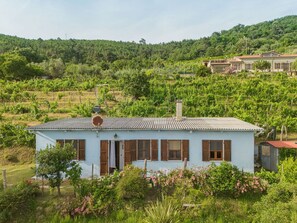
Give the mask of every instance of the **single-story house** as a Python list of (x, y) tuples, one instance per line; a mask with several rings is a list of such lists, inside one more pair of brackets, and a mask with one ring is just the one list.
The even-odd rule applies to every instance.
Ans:
[(254, 172), (254, 132), (263, 130), (259, 127), (235, 118), (190, 118), (182, 117), (181, 106), (181, 102), (177, 102), (177, 113), (176, 117), (166, 118), (107, 118), (101, 119), (98, 115), (91, 118), (73, 118), (54, 121), (27, 128), (36, 134), (36, 151), (44, 149), (48, 145), (72, 143), (77, 151), (77, 159), (80, 163), (83, 169), (83, 177), (90, 177), (92, 172), (92, 166), (96, 175), (104, 175), (110, 173), (115, 169), (121, 170), (127, 164), (132, 164), (140, 167), (144, 167), (144, 160), (147, 159), (147, 170), (157, 170), (178, 168), (183, 166), (183, 161), (187, 158), (187, 167), (200, 167), (209, 165), (212, 162), (219, 163), (225, 160), (248, 172)]
[(297, 155), (297, 142), (293, 141), (268, 141), (260, 143), (259, 148), (259, 155), (258, 155), (260, 162), (261, 166), (266, 169), (269, 170), (277, 172), (278, 170), (279, 160), (280, 162), (282, 153), (284, 153), (283, 156)]

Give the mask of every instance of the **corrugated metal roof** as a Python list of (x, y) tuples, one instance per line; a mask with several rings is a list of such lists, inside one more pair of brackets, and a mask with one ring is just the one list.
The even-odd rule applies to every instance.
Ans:
[(276, 148), (290, 148), (297, 149), (297, 142), (293, 141), (268, 141), (266, 142)]
[(172, 130), (198, 130), (205, 131), (209, 130), (214, 131), (258, 131), (262, 130), (262, 128), (240, 120), (235, 118), (184, 118), (183, 120), (179, 121), (174, 118), (103, 118), (103, 124), (99, 127), (94, 127), (92, 124), (92, 118), (73, 118), (69, 119), (64, 119), (50, 122), (28, 128), (28, 130), (98, 130), (96, 129), (105, 130)]

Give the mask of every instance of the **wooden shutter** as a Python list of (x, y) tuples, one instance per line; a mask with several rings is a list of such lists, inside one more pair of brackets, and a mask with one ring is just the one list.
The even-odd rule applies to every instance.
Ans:
[(127, 165), (133, 163), (131, 162), (136, 160), (136, 140), (127, 140), (125, 141), (124, 142), (125, 147), (124, 150), (124, 165)]
[(136, 161), (137, 160), (136, 153), (136, 140), (130, 140), (130, 147), (131, 157), (131, 161)]
[(167, 140), (161, 140), (161, 160), (163, 161), (167, 161), (168, 159), (168, 151)]
[(210, 159), (210, 150), (209, 152), (210, 148), (210, 141), (208, 140), (202, 140), (202, 161), (209, 161)]
[(151, 160), (154, 161), (158, 161), (158, 140), (151, 140)]
[(186, 157), (188, 162), (189, 160), (189, 140), (182, 140), (182, 159), (183, 161)]
[(78, 160), (85, 160), (85, 140), (79, 140), (79, 147), (78, 156)]
[(231, 161), (231, 140), (224, 140), (224, 160), (227, 161)]
[(100, 173), (101, 177), (103, 175), (107, 175), (108, 173), (108, 140), (101, 140), (100, 143)]

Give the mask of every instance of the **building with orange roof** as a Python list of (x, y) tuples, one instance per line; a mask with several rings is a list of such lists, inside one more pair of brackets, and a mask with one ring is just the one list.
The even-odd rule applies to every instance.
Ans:
[(297, 54), (280, 54), (276, 52), (272, 51), (256, 55), (249, 55), (237, 56), (231, 59), (219, 60), (215, 60), (205, 61), (205, 65), (211, 69), (212, 73), (233, 73), (242, 71), (246, 70), (247, 71), (254, 71), (253, 64), (257, 61), (263, 60), (268, 61), (271, 65), (269, 71), (274, 72), (289, 72), (293, 71), (292, 68), (292, 64), (297, 58)]

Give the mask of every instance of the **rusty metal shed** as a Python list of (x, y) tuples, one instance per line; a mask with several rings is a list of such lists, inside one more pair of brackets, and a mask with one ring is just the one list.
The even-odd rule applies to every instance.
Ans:
[(260, 143), (258, 152), (259, 152), (258, 156), (260, 160), (262, 167), (268, 170), (274, 171), (277, 172), (277, 167), (279, 163), (280, 159), (280, 151), (283, 150), (294, 150), (295, 154), (297, 154), (297, 142), (295, 141), (268, 141)]

